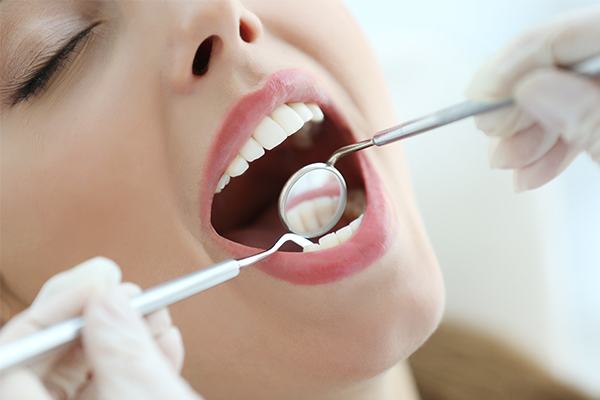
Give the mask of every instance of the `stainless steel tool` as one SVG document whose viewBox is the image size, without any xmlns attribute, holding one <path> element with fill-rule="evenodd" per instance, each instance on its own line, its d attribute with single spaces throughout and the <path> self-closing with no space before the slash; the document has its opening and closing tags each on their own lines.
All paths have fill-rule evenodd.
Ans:
<svg viewBox="0 0 600 400">
<path fill-rule="evenodd" d="M 144 316 L 167 306 L 237 277 L 242 269 L 263 260 L 276 252 L 286 243 L 292 242 L 303 248 L 312 243 L 307 239 L 291 233 L 287 233 L 282 236 L 272 247 L 260 253 L 241 259 L 230 259 L 170 281 L 147 290 L 132 300 L 132 306 Z M 0 347 L 0 373 L 16 366 L 24 364 L 33 359 L 71 342 L 78 338 L 84 323 L 83 318 L 75 318 L 52 326 L 28 336 L 16 340 Z"/>
<path fill-rule="evenodd" d="M 346 183 L 342 175 L 334 166 L 339 159 L 355 152 L 375 146 L 382 146 L 421 134 L 466 118 L 508 107 L 514 104 L 513 98 L 500 101 L 489 102 L 465 101 L 413 120 L 398 125 L 375 134 L 372 138 L 343 147 L 334 152 L 326 162 L 309 164 L 298 171 L 290 177 L 281 191 L 278 204 L 280 218 L 289 231 L 305 237 L 316 237 L 326 233 L 336 225 L 343 214 L 347 199 L 347 188 Z M 600 55 L 565 68 L 579 74 L 589 77 L 595 77 L 600 75 Z M 319 206 L 318 213 L 318 225 L 313 221 L 307 225 L 297 218 L 299 205 L 308 200 L 314 201 L 320 197 L 324 201 L 313 203 L 311 207 Z M 328 190 L 323 190 L 326 185 Z"/>
</svg>

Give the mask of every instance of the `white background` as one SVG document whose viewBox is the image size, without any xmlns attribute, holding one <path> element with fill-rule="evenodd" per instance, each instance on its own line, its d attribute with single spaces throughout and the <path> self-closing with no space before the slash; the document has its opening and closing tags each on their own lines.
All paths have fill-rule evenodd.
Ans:
<svg viewBox="0 0 600 400">
<path fill-rule="evenodd" d="M 600 170 L 584 155 L 560 178 L 544 188 L 528 194 L 513 194 L 511 173 L 489 170 L 487 156 L 488 141 L 475 130 L 471 121 L 466 121 L 425 136 L 408 140 L 404 145 L 409 161 L 419 204 L 444 272 L 447 289 L 447 318 L 459 318 L 502 336 L 539 361 L 549 369 L 593 393 L 600 394 Z M 375 48 L 393 93 L 398 115 L 405 120 L 461 100 L 470 77 L 484 61 L 511 38 L 529 27 L 568 10 L 600 3 L 588 0 L 524 0 L 520 1 L 434 0 L 347 0 L 348 5 L 361 23 Z"/>
</svg>

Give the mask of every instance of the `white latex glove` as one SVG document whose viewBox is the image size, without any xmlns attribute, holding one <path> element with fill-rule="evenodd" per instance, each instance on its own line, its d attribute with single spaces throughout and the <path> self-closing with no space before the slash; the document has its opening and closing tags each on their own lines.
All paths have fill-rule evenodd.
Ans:
<svg viewBox="0 0 600 400">
<path fill-rule="evenodd" d="M 561 173 L 580 152 L 587 152 L 595 162 L 600 163 L 600 80 L 591 80 L 560 69 L 556 65 L 568 65 L 600 55 L 600 7 L 596 6 L 573 13 L 521 36 L 486 64 L 475 77 L 467 93 L 470 98 L 478 100 L 498 100 L 513 96 L 518 106 L 476 118 L 476 126 L 495 139 L 492 144 L 491 167 L 514 170 L 515 190 L 520 191 L 536 188 L 545 184 Z"/>
<path fill-rule="evenodd" d="M 0 399 L 6 400 L 71 399 L 200 399 L 179 375 L 183 359 L 183 347 L 179 331 L 172 324 L 168 313 L 165 309 L 155 313 L 144 320 L 130 308 L 128 298 L 140 292 L 139 288 L 131 284 L 120 284 L 121 276 L 119 268 L 112 261 L 102 258 L 95 258 L 50 279 L 43 287 L 30 308 L 8 322 L 0 332 L 0 345 L 17 338 L 32 333 L 49 325 L 83 314 L 85 321 L 81 344 L 76 344 L 52 354 L 36 363 L 32 367 L 12 370 L 0 377 Z"/>
</svg>

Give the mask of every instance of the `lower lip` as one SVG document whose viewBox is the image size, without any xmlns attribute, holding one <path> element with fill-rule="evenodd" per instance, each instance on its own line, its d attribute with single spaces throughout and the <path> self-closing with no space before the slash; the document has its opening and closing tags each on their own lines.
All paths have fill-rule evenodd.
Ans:
<svg viewBox="0 0 600 400">
<path fill-rule="evenodd" d="M 257 265 L 257 268 L 273 277 L 295 284 L 304 285 L 315 285 L 335 282 L 364 270 L 383 256 L 388 249 L 393 232 L 393 225 L 391 215 L 391 209 L 385 198 L 379 176 L 364 155 L 357 154 L 365 184 L 366 200 L 367 207 L 359 229 L 349 240 L 338 246 L 322 251 L 305 253 L 279 252 Z M 239 258 L 254 254 L 263 250 L 245 246 L 222 237 L 213 230 L 214 239 L 224 248 L 235 257 Z"/>
</svg>

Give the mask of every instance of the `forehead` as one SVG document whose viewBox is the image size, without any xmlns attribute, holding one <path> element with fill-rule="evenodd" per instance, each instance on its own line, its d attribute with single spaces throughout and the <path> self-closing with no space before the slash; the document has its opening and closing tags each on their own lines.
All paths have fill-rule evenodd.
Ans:
<svg viewBox="0 0 600 400">
<path fill-rule="evenodd" d="M 14 35 L 18 32 L 27 34 L 37 30 L 44 31 L 51 30 L 54 23 L 68 19 L 93 19 L 99 14 L 102 4 L 109 3 L 109 0 L 0 0 L 0 46 L 5 45 L 7 39 Z"/>
<path fill-rule="evenodd" d="M 0 0 L 0 18 L 2 18 L 2 22 L 17 24 L 22 20 L 31 18 L 64 14 L 77 14 L 86 17 L 98 10 L 103 3 L 108 3 L 108 1 L 98 0 Z"/>
</svg>

